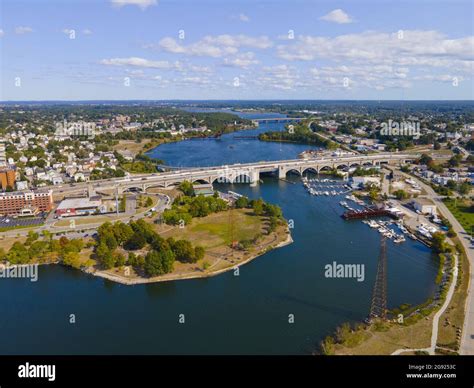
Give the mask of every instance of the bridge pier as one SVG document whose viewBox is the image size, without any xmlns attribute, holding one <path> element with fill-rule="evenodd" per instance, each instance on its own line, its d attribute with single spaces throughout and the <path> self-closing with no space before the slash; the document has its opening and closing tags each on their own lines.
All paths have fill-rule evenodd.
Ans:
<svg viewBox="0 0 474 388">
<path fill-rule="evenodd" d="M 286 177 L 286 173 L 287 173 L 286 169 L 282 166 L 279 166 L 278 171 L 278 178 L 281 179 L 285 179 Z"/>
<path fill-rule="evenodd" d="M 253 187 L 257 186 L 259 182 L 260 177 L 259 172 L 257 169 L 253 169 L 249 171 L 250 181 L 250 186 Z"/>
</svg>

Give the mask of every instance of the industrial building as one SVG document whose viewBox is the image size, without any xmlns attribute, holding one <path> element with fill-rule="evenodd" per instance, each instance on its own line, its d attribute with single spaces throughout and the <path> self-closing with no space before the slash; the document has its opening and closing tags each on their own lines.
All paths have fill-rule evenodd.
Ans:
<svg viewBox="0 0 474 388">
<path fill-rule="evenodd" d="M 80 216 L 106 212 L 106 206 L 103 204 L 100 196 L 92 196 L 94 197 L 86 198 L 83 197 L 79 198 L 72 198 L 64 199 L 55 210 L 55 214 L 60 217 Z"/>
<path fill-rule="evenodd" d="M 436 205 L 435 205 L 429 200 L 425 198 L 416 198 L 412 203 L 415 210 L 421 212 L 419 213 L 425 214 L 436 215 L 436 209 L 437 211 Z"/>
</svg>

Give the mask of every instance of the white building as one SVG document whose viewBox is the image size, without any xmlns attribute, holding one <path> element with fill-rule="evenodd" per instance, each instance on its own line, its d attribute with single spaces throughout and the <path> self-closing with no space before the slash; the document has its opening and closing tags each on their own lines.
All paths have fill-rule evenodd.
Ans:
<svg viewBox="0 0 474 388">
<path fill-rule="evenodd" d="M 380 178 L 378 177 L 364 176 L 356 176 L 352 178 L 351 188 L 360 188 L 365 187 L 369 185 L 373 185 L 380 186 Z"/>
<path fill-rule="evenodd" d="M 413 206 L 415 210 L 420 212 L 421 213 L 425 214 L 436 215 L 436 205 L 433 204 L 430 200 L 423 198 L 418 198 L 413 201 Z"/>
</svg>

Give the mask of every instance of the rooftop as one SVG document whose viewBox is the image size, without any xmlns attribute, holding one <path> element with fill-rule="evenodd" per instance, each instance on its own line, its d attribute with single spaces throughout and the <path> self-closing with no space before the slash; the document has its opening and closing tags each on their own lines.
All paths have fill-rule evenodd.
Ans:
<svg viewBox="0 0 474 388">
<path fill-rule="evenodd" d="M 61 210 L 73 208 L 77 209 L 78 208 L 84 208 L 97 207 L 101 205 L 102 204 L 101 200 L 96 199 L 96 196 L 93 201 L 91 198 L 72 198 L 63 200 L 59 205 L 56 210 Z"/>
</svg>

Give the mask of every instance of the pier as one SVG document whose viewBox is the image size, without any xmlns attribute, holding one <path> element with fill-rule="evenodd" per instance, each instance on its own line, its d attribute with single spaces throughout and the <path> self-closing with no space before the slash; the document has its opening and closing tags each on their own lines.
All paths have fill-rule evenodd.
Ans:
<svg viewBox="0 0 474 388">
<path fill-rule="evenodd" d="M 356 210 L 350 210 L 345 212 L 342 216 L 345 220 L 360 219 L 365 219 L 375 217 L 380 217 L 387 216 L 396 219 L 398 218 L 392 213 L 385 209 L 367 207 L 367 208 L 358 211 Z"/>
</svg>

